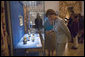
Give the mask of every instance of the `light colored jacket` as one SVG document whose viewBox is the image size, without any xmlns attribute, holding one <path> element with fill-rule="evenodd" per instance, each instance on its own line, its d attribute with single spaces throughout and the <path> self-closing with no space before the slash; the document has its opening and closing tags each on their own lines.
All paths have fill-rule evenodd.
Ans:
<svg viewBox="0 0 85 57">
<path fill-rule="evenodd" d="M 54 25 L 53 29 L 56 33 L 57 44 L 58 43 L 65 43 L 69 40 L 71 39 L 71 35 L 69 30 L 67 26 L 65 24 L 64 20 L 60 18 L 59 18 L 54 21 Z"/>
</svg>

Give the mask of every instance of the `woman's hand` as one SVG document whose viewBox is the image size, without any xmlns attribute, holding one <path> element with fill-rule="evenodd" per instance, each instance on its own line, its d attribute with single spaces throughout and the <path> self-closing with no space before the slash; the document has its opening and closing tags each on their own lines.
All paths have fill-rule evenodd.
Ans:
<svg viewBox="0 0 85 57">
<path fill-rule="evenodd" d="M 48 30 L 50 31 L 46 31 L 46 34 L 50 34 L 50 33 L 55 31 L 51 30 Z"/>
</svg>

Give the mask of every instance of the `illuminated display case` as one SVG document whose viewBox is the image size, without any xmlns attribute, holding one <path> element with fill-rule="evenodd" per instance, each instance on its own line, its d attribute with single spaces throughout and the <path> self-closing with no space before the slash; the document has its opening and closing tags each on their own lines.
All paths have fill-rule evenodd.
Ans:
<svg viewBox="0 0 85 57">
<path fill-rule="evenodd" d="M 40 29 L 40 30 L 38 30 L 32 26 L 35 25 L 35 19 L 37 15 L 37 13 L 39 13 L 41 18 L 42 18 L 43 27 L 44 25 L 44 1 L 10 1 L 10 10 L 11 16 L 12 30 L 12 34 L 13 40 L 12 38 L 13 44 L 13 48 L 15 49 L 19 49 L 24 48 L 22 49 L 29 48 L 41 48 L 42 46 L 42 45 L 41 41 L 42 43 L 40 35 L 41 34 L 44 41 L 44 27 Z M 39 35 L 39 31 L 41 32 Z"/>
<path fill-rule="evenodd" d="M 25 34 L 27 38 L 29 40 L 28 38 L 30 38 L 30 40 L 35 40 L 34 42 L 39 43 L 40 47 L 42 47 L 41 40 L 40 39 L 39 33 L 37 33 L 39 31 L 36 28 L 33 28 L 33 25 L 35 25 L 35 20 L 37 16 L 37 13 L 39 13 L 42 20 L 43 26 L 44 26 L 44 10 L 46 9 L 44 8 L 44 1 L 23 1 L 23 3 L 26 8 L 26 23 L 27 25 L 24 26 L 26 27 L 26 31 L 28 32 Z M 44 40 L 44 28 L 41 29 L 40 30 L 42 34 Z M 32 45 L 30 41 L 29 45 Z M 38 44 L 35 44 L 36 46 L 35 47 L 37 47 Z M 34 34 L 34 39 L 33 39 L 33 34 Z M 40 41 L 36 41 L 36 39 Z M 28 47 L 28 48 L 30 47 L 31 48 L 31 46 Z M 29 37 L 29 36 L 31 36 Z M 23 37 L 23 38 L 25 38 Z M 18 45 L 18 46 L 20 46 Z M 38 36 L 37 35 L 38 35 Z M 38 39 L 37 38 L 38 38 Z M 22 41 L 22 40 L 21 41 Z M 28 42 L 29 42 L 29 41 Z M 34 45 L 34 44 L 33 45 Z M 41 45 L 40 44 L 41 44 Z M 39 47 L 39 46 L 38 47 Z M 33 48 L 33 47 L 32 48 Z"/>
<path fill-rule="evenodd" d="M 15 55 L 19 53 L 16 52 L 20 52 L 17 50 L 23 49 L 21 50 L 28 49 L 34 49 L 39 48 L 37 49 L 41 48 L 41 51 L 43 46 L 42 41 L 44 44 L 44 27 L 41 28 L 40 30 L 37 29 L 32 26 L 35 25 L 35 22 L 34 22 L 37 15 L 37 13 L 39 13 L 42 20 L 43 25 L 44 26 L 44 9 L 45 11 L 44 6 L 44 1 L 10 1 L 9 4 L 9 9 L 11 10 L 8 10 L 10 14 L 10 24 L 8 24 L 12 27 L 10 27 L 11 31 L 11 39 L 12 37 L 11 42 L 11 51 L 14 52 Z"/>
</svg>

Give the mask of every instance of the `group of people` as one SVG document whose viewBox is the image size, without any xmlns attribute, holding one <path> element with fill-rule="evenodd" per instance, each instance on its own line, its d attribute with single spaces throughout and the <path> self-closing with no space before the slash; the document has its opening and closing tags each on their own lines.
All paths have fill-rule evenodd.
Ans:
<svg viewBox="0 0 85 57">
<path fill-rule="evenodd" d="M 84 22 L 83 24 L 81 23 L 85 20 L 81 19 L 81 18 L 80 14 L 76 15 L 75 13 L 74 15 L 74 12 L 71 14 L 67 25 L 65 23 L 63 19 L 59 17 L 57 13 L 52 9 L 48 9 L 46 12 L 46 19 L 44 23 L 45 37 L 45 47 L 44 45 L 45 50 L 45 54 L 48 56 L 63 56 L 64 54 L 66 43 L 72 41 L 73 43 L 73 47 L 71 48 L 78 48 L 78 44 L 77 46 L 78 42 L 77 39 L 75 42 L 74 40 L 79 38 L 77 37 L 83 36 L 81 35 L 82 31 L 84 31 L 83 27 L 85 26 L 83 26 Z M 35 23 L 38 29 L 40 26 L 42 26 L 42 23 L 41 25 L 42 21 L 42 19 L 41 21 L 37 20 L 38 19 L 40 19 L 40 17 L 39 17 L 35 20 Z M 39 26 L 39 27 L 37 26 L 38 24 Z M 40 15 L 36 15 L 38 16 Z M 84 36 L 84 33 L 83 34 Z"/>
<path fill-rule="evenodd" d="M 56 56 L 54 55 L 59 56 L 63 56 L 64 55 L 65 47 L 67 42 L 70 41 L 71 37 L 71 34 L 68 28 L 65 24 L 64 20 L 59 17 L 57 13 L 53 10 L 52 9 L 48 9 L 46 13 L 46 17 L 49 19 L 46 20 L 44 26 L 45 24 L 44 28 L 45 26 L 45 54 L 48 56 Z"/>
<path fill-rule="evenodd" d="M 82 37 L 83 39 L 83 37 L 80 36 L 84 35 L 84 18 L 81 18 L 83 17 L 79 14 L 74 14 L 76 13 L 72 12 L 70 17 L 69 20 L 68 25 L 67 25 L 71 33 L 71 37 L 72 35 L 71 40 L 71 41 L 73 44 L 72 49 L 77 49 L 78 48 L 78 44 L 81 39 L 82 39 L 82 43 L 83 41 Z M 78 42 L 78 40 L 79 40 L 79 41 Z"/>
</svg>

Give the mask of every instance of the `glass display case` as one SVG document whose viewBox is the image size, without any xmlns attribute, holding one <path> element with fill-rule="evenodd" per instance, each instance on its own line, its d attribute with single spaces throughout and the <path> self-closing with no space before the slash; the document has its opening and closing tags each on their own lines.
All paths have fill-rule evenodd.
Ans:
<svg viewBox="0 0 85 57">
<path fill-rule="evenodd" d="M 37 13 L 39 13 L 40 16 L 42 20 L 42 24 L 44 26 L 44 1 L 29 1 L 27 2 L 27 1 L 23 1 L 23 3 L 27 8 L 26 9 L 27 12 L 26 12 L 26 17 L 28 17 L 26 23 L 27 23 L 27 25 L 23 25 L 27 27 L 27 33 L 24 34 L 23 37 L 22 36 L 15 48 L 14 48 L 19 49 L 19 48 L 41 48 L 42 47 L 42 43 L 41 42 L 44 40 L 44 27 L 42 27 L 40 30 L 37 29 L 35 28 L 35 20 L 37 16 Z M 43 40 L 41 41 L 41 36 L 42 36 Z M 39 33 L 39 30 L 41 33 Z M 42 35 L 40 36 L 40 35 Z"/>
<path fill-rule="evenodd" d="M 19 54 L 18 55 L 24 54 L 24 50 L 26 54 L 26 49 L 28 52 L 28 50 L 32 51 L 32 49 L 37 49 L 38 52 L 40 50 L 38 49 L 43 50 L 44 36 L 44 27 L 40 28 L 42 29 L 39 30 L 33 26 L 35 26 L 35 19 L 37 15 L 37 13 L 39 13 L 42 20 L 43 25 L 42 23 L 43 26 L 44 26 L 44 9 L 45 11 L 44 6 L 44 1 L 10 1 L 9 4 L 9 14 L 12 14 L 8 17 L 10 18 L 9 21 L 10 19 L 9 24 L 10 28 L 11 42 L 11 53 L 15 55 Z"/>
</svg>

